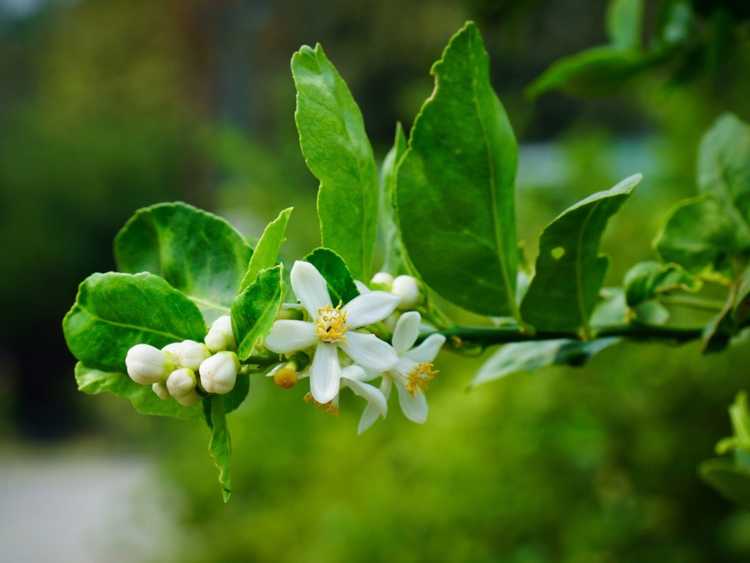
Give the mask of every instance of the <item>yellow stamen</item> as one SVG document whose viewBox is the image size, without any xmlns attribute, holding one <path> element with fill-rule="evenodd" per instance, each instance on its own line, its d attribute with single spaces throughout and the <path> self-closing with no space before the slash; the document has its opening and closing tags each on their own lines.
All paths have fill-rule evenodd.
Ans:
<svg viewBox="0 0 750 563">
<path fill-rule="evenodd" d="M 297 367 L 294 362 L 289 362 L 274 372 L 273 376 L 273 380 L 275 384 L 282 388 L 287 389 L 294 387 L 298 380 Z"/>
<path fill-rule="evenodd" d="M 339 415 L 339 409 L 332 401 L 327 403 L 321 403 L 317 402 L 309 391 L 304 397 L 304 401 L 309 404 L 313 404 L 317 408 L 322 411 L 335 416 Z"/>
<path fill-rule="evenodd" d="M 347 329 L 346 321 L 347 319 L 346 312 L 337 307 L 326 306 L 319 309 L 318 314 L 318 318 L 315 323 L 316 334 L 319 340 L 326 343 L 335 343 L 344 340 Z"/>
<path fill-rule="evenodd" d="M 436 370 L 431 362 L 424 362 L 415 366 L 408 375 L 408 379 L 405 388 L 413 397 L 418 390 L 426 391 L 431 381 L 440 373 Z"/>
</svg>

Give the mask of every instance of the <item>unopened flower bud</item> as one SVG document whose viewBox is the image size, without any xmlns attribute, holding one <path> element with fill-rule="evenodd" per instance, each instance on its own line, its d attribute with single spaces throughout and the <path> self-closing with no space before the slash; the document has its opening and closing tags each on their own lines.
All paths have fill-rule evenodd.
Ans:
<svg viewBox="0 0 750 563">
<path fill-rule="evenodd" d="M 186 340 L 178 344 L 177 352 L 178 362 L 181 367 L 193 370 L 197 370 L 202 362 L 209 357 L 211 353 L 206 345 L 192 340 Z"/>
<path fill-rule="evenodd" d="M 192 369 L 186 368 L 182 368 L 174 371 L 169 375 L 166 381 L 166 386 L 170 395 L 176 398 L 189 394 L 194 391 L 197 383 L 195 373 Z"/>
<path fill-rule="evenodd" d="M 297 383 L 298 377 L 298 367 L 296 363 L 292 361 L 288 362 L 275 367 L 269 375 L 273 377 L 274 383 L 280 387 L 286 389 L 292 388 Z"/>
<path fill-rule="evenodd" d="M 161 382 L 156 383 L 152 384 L 152 390 L 160 399 L 165 400 L 169 399 L 170 395 L 165 384 Z"/>
<path fill-rule="evenodd" d="M 201 384 L 208 393 L 226 394 L 234 388 L 237 376 L 240 366 L 237 355 L 232 352 L 224 351 L 212 355 L 201 364 L 199 369 Z"/>
<path fill-rule="evenodd" d="M 376 289 L 390 291 L 395 278 L 390 274 L 386 272 L 378 272 L 371 278 L 370 285 Z"/>
<path fill-rule="evenodd" d="M 200 401 L 200 396 L 194 388 L 193 390 L 184 395 L 179 396 L 174 398 L 180 405 L 188 407 L 193 405 Z"/>
<path fill-rule="evenodd" d="M 403 310 L 406 309 L 411 309 L 417 306 L 421 302 L 421 297 L 418 282 L 414 277 L 406 275 L 402 275 L 395 278 L 392 285 L 391 292 L 400 299 L 398 308 Z"/>
<path fill-rule="evenodd" d="M 158 349 L 148 344 L 137 344 L 129 349 L 125 361 L 128 375 L 137 383 L 147 385 L 163 381 L 173 368 L 174 364 L 169 355 Z"/>
<path fill-rule="evenodd" d="M 232 328 L 231 317 L 228 315 L 223 315 L 215 320 L 212 324 L 204 340 L 206 345 L 211 352 L 217 352 L 235 348 L 236 344 Z"/>
</svg>

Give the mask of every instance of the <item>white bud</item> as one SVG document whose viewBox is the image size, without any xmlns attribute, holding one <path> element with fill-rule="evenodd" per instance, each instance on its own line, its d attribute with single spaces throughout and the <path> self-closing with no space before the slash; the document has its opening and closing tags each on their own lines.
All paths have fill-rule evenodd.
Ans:
<svg viewBox="0 0 750 563">
<path fill-rule="evenodd" d="M 394 277 L 390 274 L 386 272 L 377 272 L 372 278 L 370 282 L 371 286 L 375 287 L 375 288 L 384 290 L 389 291 L 394 281 Z"/>
<path fill-rule="evenodd" d="M 232 352 L 224 351 L 213 355 L 204 361 L 199 367 L 201 384 L 208 393 L 226 394 L 234 388 L 237 376 L 240 366 L 237 355 Z"/>
<path fill-rule="evenodd" d="M 137 344 L 129 349 L 125 361 L 128 374 L 132 380 L 139 384 L 148 385 L 163 381 L 174 366 L 173 362 L 167 354 L 160 350 L 148 344 Z"/>
<path fill-rule="evenodd" d="M 167 345 L 162 348 L 162 351 L 169 354 L 173 357 L 175 364 L 178 360 L 179 351 L 181 346 L 181 342 L 175 342 Z"/>
<path fill-rule="evenodd" d="M 170 395 L 165 384 L 161 382 L 156 383 L 152 384 L 152 390 L 160 399 L 165 400 L 169 399 Z"/>
<path fill-rule="evenodd" d="M 197 370 L 202 362 L 210 356 L 211 354 L 208 348 L 205 344 L 190 340 L 185 340 L 179 344 L 177 351 L 178 362 L 181 367 L 193 370 Z"/>
<path fill-rule="evenodd" d="M 189 407 L 195 405 L 200 399 L 200 397 L 194 388 L 193 390 L 184 395 L 175 398 L 176 402 L 183 406 Z"/>
<path fill-rule="evenodd" d="M 420 303 L 421 297 L 418 282 L 414 277 L 406 275 L 400 275 L 394 279 L 392 286 L 391 292 L 400 299 L 398 308 L 403 310 L 406 309 L 412 309 Z"/>
<path fill-rule="evenodd" d="M 234 349 L 236 345 L 231 322 L 231 317 L 228 315 L 223 315 L 215 320 L 212 324 L 204 340 L 206 345 L 212 353 L 230 349 Z"/>
<path fill-rule="evenodd" d="M 170 395 L 176 398 L 189 394 L 195 389 L 197 383 L 195 373 L 193 370 L 186 368 L 182 368 L 174 371 L 170 374 L 166 381 L 166 386 Z"/>
</svg>

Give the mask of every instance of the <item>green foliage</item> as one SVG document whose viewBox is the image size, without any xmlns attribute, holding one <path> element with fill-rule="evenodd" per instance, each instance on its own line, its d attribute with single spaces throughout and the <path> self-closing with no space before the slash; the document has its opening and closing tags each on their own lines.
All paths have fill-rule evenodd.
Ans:
<svg viewBox="0 0 750 563">
<path fill-rule="evenodd" d="M 231 314 L 233 330 L 237 343 L 237 352 L 240 360 L 247 360 L 254 352 L 258 342 L 270 329 L 273 322 L 276 318 L 284 296 L 282 277 L 282 266 L 278 265 L 273 267 L 262 270 L 255 280 L 236 298 L 232 305 Z"/>
<path fill-rule="evenodd" d="M 130 273 L 149 272 L 160 276 L 192 299 L 201 309 L 208 323 L 227 312 L 240 287 L 240 283 L 252 254 L 252 250 L 245 240 L 228 222 L 216 216 L 183 203 L 164 203 L 138 210 L 118 234 L 115 240 L 115 255 L 118 267 L 121 271 Z"/>
<path fill-rule="evenodd" d="M 500 348 L 489 358 L 485 362 L 475 375 L 471 383 L 472 387 L 502 378 L 508 375 L 520 372 L 531 372 L 540 368 L 556 364 L 581 366 L 594 355 L 620 341 L 618 338 L 604 338 L 585 342 L 563 339 L 534 342 L 525 342 L 508 344 Z"/>
<path fill-rule="evenodd" d="M 514 182 L 516 170 L 517 146 L 509 120 L 490 83 L 488 56 L 477 27 L 470 21 L 453 37 L 431 72 L 435 77 L 435 90 L 422 107 L 411 131 L 408 148 L 398 168 L 396 205 L 402 240 L 410 261 L 426 284 L 445 298 L 471 311 L 487 315 L 507 315 L 518 317 L 515 295 L 517 263 L 516 229 L 514 205 Z"/>
<path fill-rule="evenodd" d="M 93 274 L 81 283 L 75 304 L 63 319 L 63 330 L 68 347 L 75 357 L 89 367 L 109 371 L 120 371 L 124 369 L 127 352 L 131 347 L 141 343 L 162 347 L 170 343 L 188 339 L 201 341 L 206 333 L 205 323 L 200 312 L 193 302 L 158 276 L 148 273 L 133 274 L 108 273 L 104 274 Z"/>
<path fill-rule="evenodd" d="M 628 306 L 634 307 L 651 300 L 660 295 L 678 290 L 692 292 L 698 291 L 702 285 L 700 280 L 691 275 L 678 265 L 671 263 L 665 264 L 653 261 L 639 262 L 627 272 L 624 281 L 626 299 Z"/>
<path fill-rule="evenodd" d="M 321 247 L 316 249 L 305 257 L 304 260 L 314 265 L 326 280 L 330 296 L 334 305 L 347 303 L 359 295 L 351 273 L 343 259 L 336 253 L 330 249 Z"/>
<path fill-rule="evenodd" d="M 366 279 L 371 272 L 378 213 L 378 177 L 372 149 L 366 133 L 361 113 L 346 84 L 319 44 L 313 49 L 305 45 L 292 56 L 291 66 L 297 93 L 297 108 L 295 114 L 301 149 L 308 167 L 320 182 L 318 197 L 318 211 L 322 243 L 342 256 L 355 276 Z"/>
<path fill-rule="evenodd" d="M 392 147 L 384 158 L 381 169 L 381 194 L 380 217 L 380 229 L 383 240 L 383 251 L 384 257 L 382 270 L 391 273 L 398 273 L 402 266 L 403 258 L 399 231 L 396 223 L 395 210 L 395 203 L 398 165 L 407 149 L 407 141 L 400 123 L 397 123 L 394 142 Z"/>
<path fill-rule="evenodd" d="M 641 23 L 643 12 L 643 0 L 611 0 L 607 15 L 607 30 L 611 43 L 615 46 L 624 49 L 636 49 L 640 46 L 641 40 Z"/>
<path fill-rule="evenodd" d="M 150 386 L 139 385 L 132 380 L 123 372 L 109 372 L 86 367 L 83 363 L 78 362 L 75 367 L 75 377 L 79 391 L 93 395 L 103 393 L 110 393 L 128 400 L 139 414 L 149 415 L 166 416 L 182 419 L 194 419 L 201 416 L 200 406 L 183 407 L 173 400 L 162 400 L 153 392 Z"/>
<path fill-rule="evenodd" d="M 599 255 L 599 246 L 602 235 L 609 219 L 617 211 L 640 181 L 641 177 L 637 175 L 624 180 L 609 190 L 595 193 L 567 209 L 545 228 L 540 239 L 539 253 L 536 264 L 536 272 L 522 303 L 521 309 L 524 320 L 540 330 L 560 331 L 569 330 L 589 334 L 589 320 L 601 288 L 608 264 L 607 258 Z"/>
<path fill-rule="evenodd" d="M 214 397 L 205 400 L 208 402 L 207 413 L 207 420 L 211 433 L 209 444 L 209 452 L 219 472 L 218 480 L 222 488 L 222 498 L 225 503 L 229 501 L 232 491 L 230 469 L 231 449 L 231 438 L 227 424 L 223 399 L 220 397 Z"/>
<path fill-rule="evenodd" d="M 285 241 L 287 225 L 292 212 L 293 208 L 287 208 L 279 213 L 278 217 L 268 224 L 262 234 L 257 243 L 253 254 L 250 260 L 248 268 L 242 280 L 240 289 L 244 290 L 255 281 L 260 271 L 273 266 L 277 263 L 279 252 L 282 245 Z"/>
</svg>

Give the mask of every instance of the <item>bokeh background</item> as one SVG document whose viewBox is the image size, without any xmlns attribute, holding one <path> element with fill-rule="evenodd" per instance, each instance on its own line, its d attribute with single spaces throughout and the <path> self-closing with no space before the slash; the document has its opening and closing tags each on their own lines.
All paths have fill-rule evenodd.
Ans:
<svg viewBox="0 0 750 563">
<path fill-rule="evenodd" d="M 554 93 L 532 102 L 523 89 L 556 58 L 604 42 L 604 2 L 596 0 L 382 0 L 376 1 L 310 0 L 0 0 L 0 420 L 0 560 L 11 562 L 175 561 L 198 562 L 469 561 L 605 563 L 624 561 L 736 562 L 750 559 L 750 514 L 740 512 L 701 482 L 695 468 L 730 431 L 725 409 L 738 389 L 748 385 L 749 349 L 738 346 L 714 357 L 701 357 L 697 346 L 623 345 L 606 350 L 585 368 L 552 368 L 464 391 L 480 361 L 441 357 L 441 376 L 430 391 L 431 418 L 425 426 L 410 425 L 397 410 L 359 439 L 355 431 L 361 405 L 349 400 L 336 418 L 305 405 L 302 388 L 284 391 L 263 380 L 252 381 L 250 400 L 232 417 L 234 497 L 223 506 L 206 448 L 208 431 L 198 425 L 136 416 L 127 403 L 112 397 L 78 395 L 60 326 L 80 281 L 91 272 L 113 270 L 112 237 L 137 207 L 177 198 L 225 215 L 252 240 L 282 207 L 296 206 L 285 253 L 296 257 L 318 244 L 314 205 L 317 183 L 305 168 L 295 136 L 289 57 L 301 44 L 321 41 L 358 99 L 377 155 L 387 152 L 397 120 L 408 126 L 433 85 L 427 70 L 465 19 L 477 20 L 491 54 L 493 82 L 522 143 L 517 196 L 520 235 L 532 257 L 541 227 L 573 201 L 637 171 L 645 173 L 643 185 L 610 226 L 603 247 L 615 257 L 607 281 L 616 285 L 631 264 L 654 256 L 650 244 L 669 206 L 695 191 L 694 160 L 701 133 L 723 109 L 750 118 L 750 41 L 716 58 L 712 72 L 684 84 L 652 72 L 604 98 L 580 99 Z"/>
</svg>

